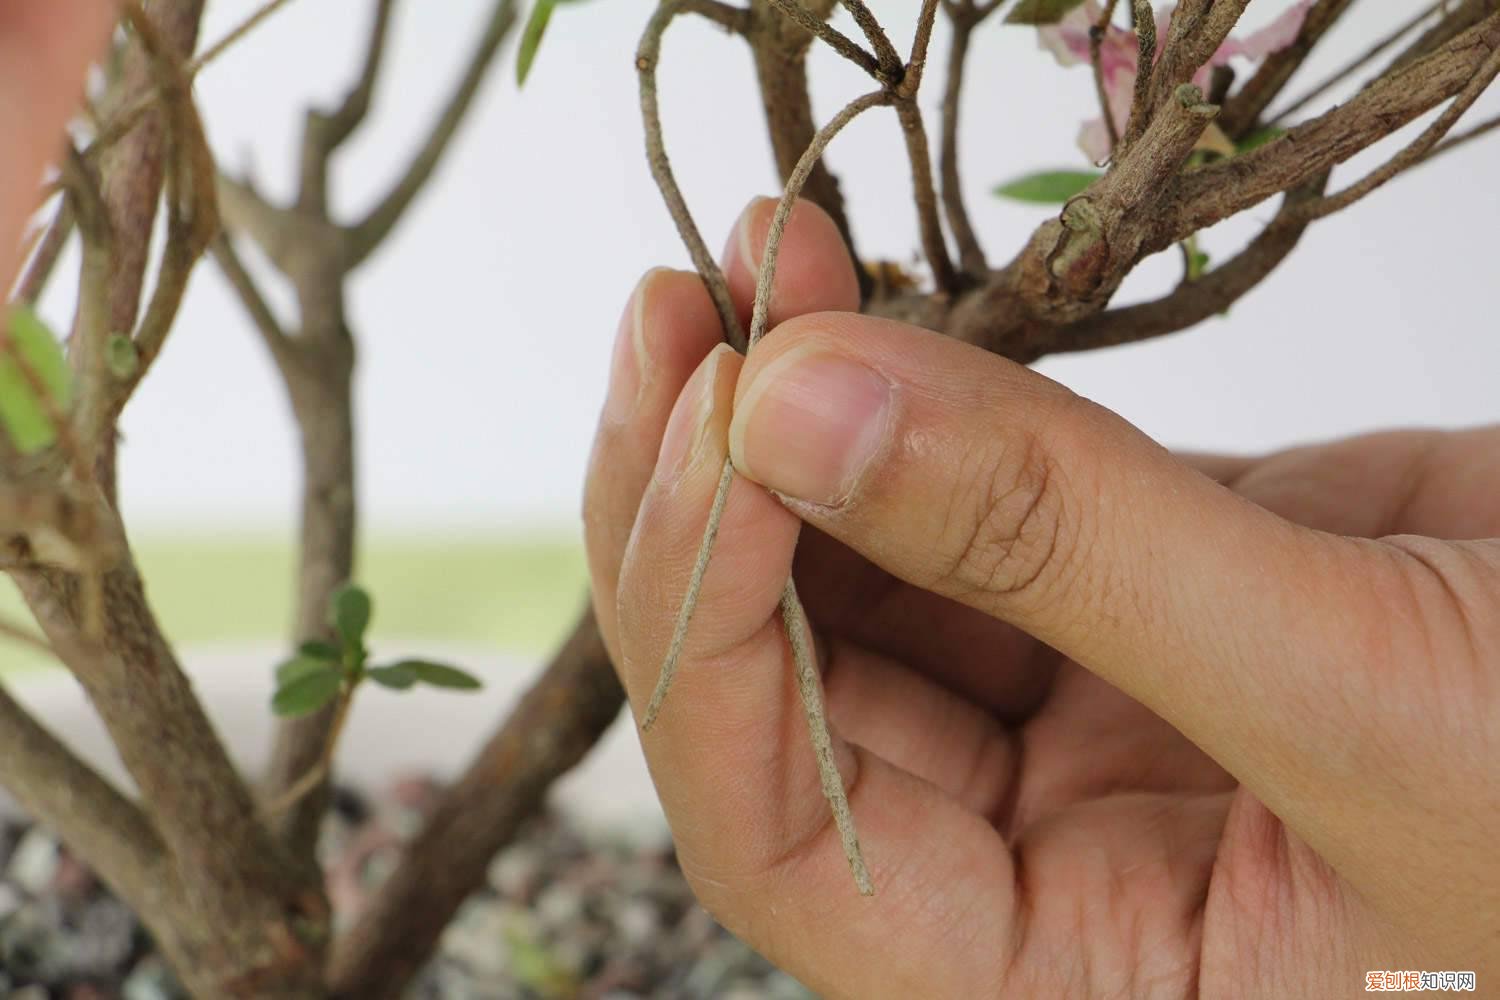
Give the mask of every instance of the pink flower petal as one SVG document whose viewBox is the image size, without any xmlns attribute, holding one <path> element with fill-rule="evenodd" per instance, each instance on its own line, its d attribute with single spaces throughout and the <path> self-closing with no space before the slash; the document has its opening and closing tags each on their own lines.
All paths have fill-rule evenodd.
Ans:
<svg viewBox="0 0 1500 1000">
<path fill-rule="evenodd" d="M 1211 65 L 1222 65 L 1238 55 L 1257 61 L 1292 44 L 1297 39 L 1313 0 L 1299 0 L 1268 25 L 1242 39 L 1231 38 L 1226 40 L 1215 53 L 1211 60 Z"/>
<path fill-rule="evenodd" d="M 1076 8 L 1056 24 L 1038 28 L 1038 38 L 1040 46 L 1051 53 L 1060 65 L 1067 66 L 1090 63 L 1089 31 L 1103 13 L 1095 0 L 1086 0 L 1081 6 Z"/>
<path fill-rule="evenodd" d="M 1099 117 L 1084 121 L 1077 138 L 1077 144 L 1093 164 L 1100 164 L 1110 156 L 1110 144 L 1109 135 L 1103 118 Z"/>
</svg>

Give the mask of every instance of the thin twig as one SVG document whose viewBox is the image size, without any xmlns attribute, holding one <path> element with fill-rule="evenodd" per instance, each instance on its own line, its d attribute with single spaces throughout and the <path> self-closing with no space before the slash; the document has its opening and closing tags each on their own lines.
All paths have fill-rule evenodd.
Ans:
<svg viewBox="0 0 1500 1000">
<path fill-rule="evenodd" d="M 1445 110 L 1414 140 L 1389 160 L 1357 182 L 1334 194 L 1302 206 L 1296 214 L 1297 221 L 1320 219 L 1346 208 L 1373 192 L 1407 169 L 1423 161 L 1459 119 L 1475 102 L 1500 73 L 1500 48 L 1496 48 Z"/>
<path fill-rule="evenodd" d="M 794 655 L 798 685 L 818 766 L 821 785 L 859 892 L 867 897 L 875 894 L 874 884 L 864 860 L 846 790 L 833 754 L 831 737 L 822 700 L 820 672 L 805 610 L 798 596 L 793 580 L 789 576 L 781 604 L 784 627 Z"/>
<path fill-rule="evenodd" d="M 330 773 L 338 741 L 352 702 L 353 689 L 346 683 L 341 689 L 327 733 L 324 748 L 317 761 L 306 773 L 265 808 L 266 815 L 273 818 L 290 808 L 318 786 Z"/>
<path fill-rule="evenodd" d="M 1131 143 L 1144 132 L 1151 114 L 1153 69 L 1158 41 L 1153 10 L 1150 0 L 1132 0 L 1132 18 L 1138 41 L 1138 60 L 1131 112 L 1127 123 L 1126 140 Z"/>
<path fill-rule="evenodd" d="M 76 218 L 69 195 L 64 191 L 56 212 L 31 254 L 26 271 L 16 286 L 13 297 L 15 301 L 33 304 L 40 298 L 76 225 Z"/>
<path fill-rule="evenodd" d="M 771 292 L 782 237 L 797 196 L 829 143 L 847 124 L 864 111 L 892 101 L 890 92 L 882 89 L 854 100 L 818 132 L 787 182 L 770 227 L 758 279 L 747 353 L 764 334 L 768 321 Z M 809 700 L 816 695 L 817 666 L 806 643 L 794 635 L 789 625 L 789 636 L 796 661 L 804 707 L 807 712 L 823 788 L 828 796 L 843 840 L 846 855 L 860 892 L 867 895 L 874 891 L 857 842 L 837 766 L 826 749 L 830 742 L 820 705 Z M 654 723 L 674 677 L 681 651 L 696 606 L 734 473 L 731 461 L 726 458 L 683 603 L 676 619 L 671 643 L 641 725 L 647 731 Z M 783 617 L 789 623 L 805 622 L 805 614 L 789 577 L 781 602 Z M 800 679 L 809 673 L 814 679 L 812 696 Z"/>
<path fill-rule="evenodd" d="M 959 116 L 964 71 L 973 30 L 979 22 L 971 7 L 945 4 L 951 23 L 951 38 L 945 88 L 941 111 L 940 173 L 942 202 L 949 226 L 958 248 L 960 263 L 965 273 L 973 278 L 988 272 L 988 265 L 969 217 L 962 191 L 958 153 Z"/>
<path fill-rule="evenodd" d="M 433 173 L 466 116 L 493 64 L 502 43 L 515 23 L 516 15 L 514 0 L 497 0 L 483 34 L 470 59 L 463 75 L 426 140 L 396 185 L 365 218 L 350 229 L 347 241 L 347 261 L 350 268 L 355 267 L 377 249 L 395 228 Z"/>
<path fill-rule="evenodd" d="M 189 81 L 234 45 L 242 40 L 271 15 L 291 1 L 289 0 L 270 0 L 266 4 L 233 29 L 222 39 L 213 45 L 197 58 L 188 62 L 183 69 Z M 90 155 L 96 155 L 130 132 L 164 95 L 154 90 L 146 93 L 123 111 L 113 116 L 103 130 L 97 133 L 89 148 Z M 127 17 L 131 9 L 127 6 Z"/>
<path fill-rule="evenodd" d="M 1102 67 L 1102 44 L 1107 32 L 1112 26 L 1115 13 L 1119 0 L 1109 0 L 1097 22 L 1092 26 L 1089 36 L 1089 51 L 1096 92 L 1105 124 L 1109 143 L 1109 149 L 1111 156 L 1119 143 L 1120 137 L 1109 100 Z"/>
<path fill-rule="evenodd" d="M 914 200 L 924 254 L 931 269 L 936 287 L 941 293 L 952 294 L 958 290 L 959 283 L 948 252 L 939 218 L 938 199 L 933 183 L 927 135 L 920 110 L 915 98 L 896 101 L 895 106 L 906 144 L 914 191 Z"/>
<path fill-rule="evenodd" d="M 920 86 L 924 72 L 939 0 L 924 0 L 918 19 L 907 67 L 899 89 L 903 96 L 914 96 Z"/>
<path fill-rule="evenodd" d="M 873 78 L 882 80 L 882 69 L 875 56 L 821 18 L 814 15 L 798 0 L 771 0 L 772 4 L 788 18 L 823 41 L 837 53 L 857 65 Z M 676 6 L 675 12 L 688 12 L 692 5 L 684 1 Z"/>
<path fill-rule="evenodd" d="M 688 12 L 684 3 L 668 1 L 659 5 L 649 21 L 639 45 L 636 58 L 647 158 L 653 177 L 695 267 L 705 284 L 718 313 L 726 340 L 738 350 L 745 351 L 749 344 L 740 323 L 722 271 L 703 239 L 675 179 L 665 147 L 658 104 L 656 74 L 663 34 L 676 16 Z"/>
<path fill-rule="evenodd" d="M 194 75 L 250 33 L 264 21 L 290 2 L 292 0 L 269 0 L 219 40 L 204 51 L 187 65 L 186 69 L 189 76 Z"/>
<path fill-rule="evenodd" d="M 689 11 L 713 22 L 734 34 L 745 35 L 749 28 L 751 15 L 749 9 L 714 0 L 685 0 L 685 4 Z"/>
<path fill-rule="evenodd" d="M 889 84 L 895 83 L 901 71 L 901 62 L 899 54 L 877 19 L 863 0 L 839 0 L 848 11 L 873 48 L 881 71 L 879 78 Z"/>
<path fill-rule="evenodd" d="M 285 374 L 296 359 L 296 346 L 279 321 L 238 255 L 228 234 L 222 232 L 214 241 L 211 250 L 213 258 L 238 296 L 279 368 Z"/>
<path fill-rule="evenodd" d="M 1428 161 L 1470 141 L 1477 139 L 1490 132 L 1500 128 L 1500 114 L 1469 129 L 1445 139 L 1431 150 L 1422 158 L 1422 162 Z"/>
<path fill-rule="evenodd" d="M 1445 7 L 1447 0 L 1436 0 L 1415 16 L 1402 24 L 1285 107 L 1269 117 L 1268 125 L 1278 124 L 1324 94 L 1394 45 L 1432 16 Z"/>
</svg>

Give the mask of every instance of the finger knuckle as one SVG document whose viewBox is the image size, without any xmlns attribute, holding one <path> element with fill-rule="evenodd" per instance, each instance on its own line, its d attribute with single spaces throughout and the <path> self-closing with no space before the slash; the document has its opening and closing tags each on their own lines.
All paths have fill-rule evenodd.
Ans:
<svg viewBox="0 0 1500 1000">
<path fill-rule="evenodd" d="M 1061 573 L 1067 553 L 1063 480 L 1051 447 L 1036 433 L 1020 433 L 984 441 L 963 457 L 957 488 L 952 494 L 943 536 L 938 583 L 941 589 L 956 596 L 980 595 L 1013 599 L 1050 588 Z"/>
</svg>

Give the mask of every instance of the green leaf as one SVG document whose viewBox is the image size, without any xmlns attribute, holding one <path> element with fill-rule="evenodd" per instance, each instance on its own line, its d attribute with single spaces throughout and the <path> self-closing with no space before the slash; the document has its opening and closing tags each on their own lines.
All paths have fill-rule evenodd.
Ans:
<svg viewBox="0 0 1500 1000">
<path fill-rule="evenodd" d="M 53 406 L 65 411 L 69 402 L 71 387 L 71 373 L 57 339 L 42 319 L 29 306 L 17 305 L 11 309 L 9 321 L 11 354 L 0 356 L 0 420 L 18 450 L 29 455 L 55 443 L 57 430 L 48 414 L 47 402 L 37 394 L 32 382 L 17 362 L 17 357 L 28 366 L 42 384 Z"/>
<path fill-rule="evenodd" d="M 336 665 L 326 660 L 299 655 L 282 662 L 277 668 L 275 675 L 278 689 L 313 673 L 331 671 L 337 674 L 341 672 Z"/>
<path fill-rule="evenodd" d="M 112 334 L 108 339 L 106 345 L 106 363 L 110 371 L 116 378 L 125 379 L 133 375 L 139 365 L 139 355 L 136 347 L 130 338 L 120 334 Z"/>
<path fill-rule="evenodd" d="M 304 673 L 279 686 L 272 700 L 272 709 L 278 716 L 295 717 L 309 714 L 325 706 L 339 691 L 342 678 L 339 672 L 327 664 L 318 664 L 318 669 Z"/>
<path fill-rule="evenodd" d="M 331 597 L 332 623 L 347 649 L 356 649 L 360 647 L 372 615 L 372 603 L 367 591 L 351 583 L 338 588 Z"/>
<path fill-rule="evenodd" d="M 319 640 L 310 640 L 299 644 L 299 653 L 304 657 L 337 663 L 340 659 L 341 653 L 339 648 L 330 643 Z"/>
<path fill-rule="evenodd" d="M 416 675 L 403 664 L 393 664 L 391 665 L 371 668 L 365 673 L 369 678 L 382 686 L 395 690 L 404 690 L 413 686 L 417 681 Z"/>
<path fill-rule="evenodd" d="M 1021 0 L 1005 19 L 1005 23 L 1024 25 L 1045 25 L 1054 24 L 1061 20 L 1072 10 L 1082 4 L 1084 0 Z"/>
<path fill-rule="evenodd" d="M 481 682 L 471 674 L 452 666 L 419 660 L 404 660 L 392 666 L 406 670 L 418 681 L 432 686 L 452 689 L 473 690 L 482 687 Z"/>
<path fill-rule="evenodd" d="M 524 86 L 532 65 L 556 4 L 556 0 L 537 0 L 525 25 L 517 57 L 517 86 Z"/>
<path fill-rule="evenodd" d="M 1268 144 L 1285 135 L 1287 130 L 1283 128 L 1272 126 L 1255 129 L 1238 142 L 1236 146 L 1237 152 L 1243 154 Z"/>
<path fill-rule="evenodd" d="M 998 196 L 1024 202 L 1044 204 L 1062 204 L 1080 193 L 1096 180 L 1104 175 L 1099 171 L 1091 171 L 1061 169 L 1028 174 L 996 187 L 993 193 Z"/>
</svg>

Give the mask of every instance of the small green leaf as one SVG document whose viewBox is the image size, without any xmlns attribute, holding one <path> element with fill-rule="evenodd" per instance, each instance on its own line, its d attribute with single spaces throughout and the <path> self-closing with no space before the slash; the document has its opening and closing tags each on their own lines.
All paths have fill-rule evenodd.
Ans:
<svg viewBox="0 0 1500 1000">
<path fill-rule="evenodd" d="M 342 679 L 338 671 L 326 664 L 319 664 L 317 670 L 307 672 L 281 685 L 273 696 L 272 707 L 275 714 L 285 717 L 295 717 L 309 714 L 325 706 L 338 692 Z"/>
<path fill-rule="evenodd" d="M 108 338 L 106 346 L 106 363 L 110 371 L 116 378 L 125 379 L 134 374 L 139 364 L 139 355 L 136 347 L 130 338 L 120 334 L 113 334 Z"/>
<path fill-rule="evenodd" d="M 556 0 L 537 0 L 525 25 L 517 57 L 517 86 L 524 86 L 556 4 Z"/>
<path fill-rule="evenodd" d="M 299 644 L 299 652 L 302 656 L 324 661 L 335 662 L 340 661 L 341 655 L 339 648 L 330 643 L 319 640 L 310 640 Z"/>
<path fill-rule="evenodd" d="M 432 686 L 453 689 L 473 690 L 482 687 L 481 682 L 471 674 L 452 666 L 419 660 L 404 660 L 392 666 L 406 670 L 418 681 Z"/>
<path fill-rule="evenodd" d="M 331 597 L 332 623 L 347 648 L 360 648 L 372 614 L 372 603 L 367 591 L 351 583 L 339 588 Z"/>
<path fill-rule="evenodd" d="M 1243 154 L 1270 143 L 1286 134 L 1287 130 L 1283 128 L 1272 126 L 1255 129 L 1236 144 L 1237 152 Z"/>
<path fill-rule="evenodd" d="M 1026 202 L 1044 204 L 1058 204 L 1066 202 L 1084 190 L 1097 179 L 1103 176 L 1102 172 L 1061 169 L 1028 174 L 996 187 L 993 193 L 1001 197 Z"/>
<path fill-rule="evenodd" d="M 369 678 L 382 686 L 395 690 L 404 690 L 413 686 L 417 681 L 416 675 L 406 666 L 402 664 L 391 665 L 371 668 L 365 673 Z"/>
<path fill-rule="evenodd" d="M 1005 19 L 1005 23 L 1024 25 L 1047 25 L 1057 23 L 1072 10 L 1082 4 L 1085 0 L 1021 0 Z"/>
<path fill-rule="evenodd" d="M 1188 281 L 1194 281 L 1201 277 L 1208 269 L 1211 259 L 1209 254 L 1203 251 L 1193 250 L 1188 257 L 1187 275 Z"/>
<path fill-rule="evenodd" d="M 18 450 L 27 455 L 50 446 L 56 440 L 57 430 L 48 414 L 47 401 L 39 398 L 30 380 L 17 362 L 17 357 L 28 366 L 42 384 L 53 406 L 65 411 L 69 401 L 71 388 L 71 373 L 57 339 L 42 319 L 29 306 L 17 305 L 10 310 L 10 344 L 15 356 L 0 356 L 0 420 Z"/>
<path fill-rule="evenodd" d="M 326 660 L 297 655 L 283 662 L 277 666 L 275 676 L 278 689 L 311 674 L 326 671 L 340 672 L 335 665 Z"/>
</svg>

